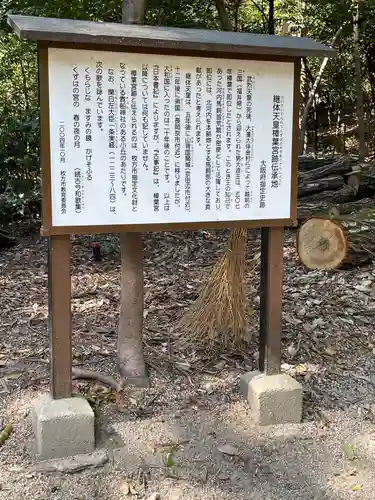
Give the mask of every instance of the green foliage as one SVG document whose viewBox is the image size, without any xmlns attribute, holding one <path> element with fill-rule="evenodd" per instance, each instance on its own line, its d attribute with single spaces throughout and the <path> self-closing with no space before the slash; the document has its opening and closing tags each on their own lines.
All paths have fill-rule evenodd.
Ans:
<svg viewBox="0 0 375 500">
<path fill-rule="evenodd" d="M 39 181 L 39 162 L 38 158 L 39 140 L 36 57 L 35 47 L 20 42 L 11 35 L 3 34 L 0 38 L 0 218 L 7 221 L 13 219 L 13 215 L 22 213 L 27 200 L 34 197 Z"/>
<path fill-rule="evenodd" d="M 162 26 L 170 26 L 186 28 L 220 29 L 214 2 L 203 0 L 149 0 L 145 21 L 146 24 Z"/>
</svg>

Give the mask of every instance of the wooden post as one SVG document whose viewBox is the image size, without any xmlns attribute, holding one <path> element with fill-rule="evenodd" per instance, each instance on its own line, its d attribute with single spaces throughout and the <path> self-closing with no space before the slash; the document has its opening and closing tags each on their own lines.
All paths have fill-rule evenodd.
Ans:
<svg viewBox="0 0 375 500">
<path fill-rule="evenodd" d="M 280 373 L 281 356 L 281 337 L 282 303 L 283 267 L 283 255 L 284 227 L 263 228 L 261 238 L 261 273 L 260 296 L 260 339 L 259 370 L 263 372 L 267 375 L 272 375 Z"/>
<path fill-rule="evenodd" d="M 62 236 L 53 236 L 49 237 L 49 257 L 48 262 L 49 284 L 49 318 L 50 340 L 51 384 L 51 394 L 54 399 L 58 399 L 71 397 L 72 389 L 72 363 L 71 340 L 72 335 L 71 314 L 71 280 L 70 267 L 71 245 L 69 234 Z"/>
</svg>

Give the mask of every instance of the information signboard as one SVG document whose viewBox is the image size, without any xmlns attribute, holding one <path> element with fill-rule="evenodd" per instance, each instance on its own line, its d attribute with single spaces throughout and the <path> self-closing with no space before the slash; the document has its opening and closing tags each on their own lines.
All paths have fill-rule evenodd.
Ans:
<svg viewBox="0 0 375 500">
<path fill-rule="evenodd" d="M 162 55 L 60 48 L 48 48 L 49 113 L 52 227 L 132 225 L 247 220 L 287 219 L 291 217 L 293 99 L 295 66 L 293 62 L 260 61 Z"/>
<path fill-rule="evenodd" d="M 49 296 L 51 344 L 51 393 L 54 398 L 70 398 L 72 389 L 71 275 L 71 234 L 233 227 L 262 226 L 259 369 L 269 375 L 279 374 L 281 354 L 281 323 L 284 226 L 296 216 L 300 74 L 301 57 L 334 55 L 332 49 L 305 37 L 286 36 L 147 26 L 11 15 L 7 21 L 21 40 L 38 42 L 39 71 L 43 223 L 41 234 L 49 238 Z M 122 267 L 125 277 L 121 287 L 129 294 L 129 303 L 135 304 L 129 319 L 141 328 L 142 309 L 140 303 L 143 287 L 141 235 L 122 238 Z"/>
</svg>

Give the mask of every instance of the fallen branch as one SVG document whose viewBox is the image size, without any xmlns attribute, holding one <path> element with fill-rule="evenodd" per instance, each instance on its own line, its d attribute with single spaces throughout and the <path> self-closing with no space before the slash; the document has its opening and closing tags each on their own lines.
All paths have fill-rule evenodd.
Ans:
<svg viewBox="0 0 375 500">
<path fill-rule="evenodd" d="M 117 392 L 121 392 L 125 385 L 121 382 L 119 382 L 112 377 L 108 375 L 103 374 L 100 372 L 84 369 L 79 368 L 72 366 L 72 377 L 75 381 L 76 379 L 89 380 L 95 380 L 104 384 L 111 388 Z M 39 359 L 32 357 L 30 358 L 26 358 L 25 361 L 30 362 L 35 362 L 44 364 L 49 365 L 49 360 Z"/>
<path fill-rule="evenodd" d="M 106 464 L 109 459 L 107 452 L 104 450 L 97 450 L 92 453 L 83 455 L 77 455 L 73 457 L 58 459 L 50 461 L 45 461 L 30 469 L 30 472 L 47 473 L 65 473 L 72 474 L 88 469 L 92 469 L 100 467 Z"/>
<path fill-rule="evenodd" d="M 113 377 L 94 371 L 72 367 L 72 378 L 75 379 L 96 380 L 110 387 L 117 392 L 121 392 L 123 389 L 123 383 L 116 381 Z"/>
</svg>

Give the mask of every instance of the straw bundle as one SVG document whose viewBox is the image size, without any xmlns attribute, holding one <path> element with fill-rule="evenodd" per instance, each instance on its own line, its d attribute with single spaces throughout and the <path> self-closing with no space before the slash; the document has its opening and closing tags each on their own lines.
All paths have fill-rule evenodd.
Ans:
<svg viewBox="0 0 375 500">
<path fill-rule="evenodd" d="M 245 254 L 246 256 L 247 229 L 240 228 L 232 231 L 229 238 L 227 250 L 213 268 L 197 300 L 180 321 L 179 329 L 182 337 L 188 343 L 201 345 L 211 350 L 215 348 L 233 349 L 241 347 L 244 343 L 249 341 L 248 323 L 249 311 L 247 302 L 245 281 L 246 269 Z"/>
</svg>

